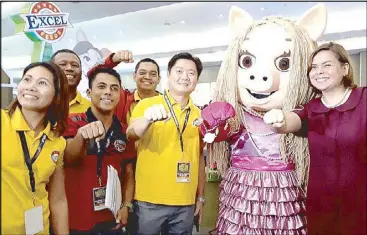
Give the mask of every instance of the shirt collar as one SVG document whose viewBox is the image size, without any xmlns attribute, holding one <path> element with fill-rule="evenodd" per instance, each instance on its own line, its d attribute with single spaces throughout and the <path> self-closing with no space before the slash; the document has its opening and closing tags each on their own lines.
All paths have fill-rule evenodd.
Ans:
<svg viewBox="0 0 367 235">
<path fill-rule="evenodd" d="M 69 106 L 70 106 L 76 103 L 81 104 L 83 104 L 83 98 L 80 92 L 78 91 L 77 90 L 76 96 L 71 102 L 70 100 Z"/>
<path fill-rule="evenodd" d="M 88 123 L 94 122 L 99 120 L 95 117 L 95 116 L 91 110 L 91 107 L 89 107 L 86 112 L 86 115 Z M 113 130 L 120 129 L 122 128 L 121 124 L 117 117 L 115 116 L 117 115 L 113 115 L 113 119 L 112 123 L 111 128 L 113 128 Z"/>
<path fill-rule="evenodd" d="M 136 102 L 138 102 L 143 99 L 139 96 L 137 88 L 134 92 L 134 101 Z M 155 92 L 155 96 L 157 96 L 161 94 L 160 92 L 156 91 Z"/>
<path fill-rule="evenodd" d="M 352 109 L 356 107 L 359 103 L 361 99 L 363 92 L 363 88 L 357 88 L 353 89 L 347 101 L 343 104 L 335 108 L 334 109 L 340 112 L 344 112 Z M 311 111 L 317 113 L 326 113 L 333 109 L 331 108 L 326 107 L 322 102 L 320 97 L 311 101 L 309 106 Z"/>
<path fill-rule="evenodd" d="M 174 98 L 173 98 L 169 92 L 168 88 L 166 91 L 165 89 L 165 93 L 166 93 L 168 97 L 170 102 L 171 102 L 172 106 L 178 103 L 177 102 Z M 190 96 L 189 99 L 188 103 L 184 109 L 189 109 L 193 108 L 194 105 Z"/>
<path fill-rule="evenodd" d="M 17 107 L 14 112 L 11 116 L 11 124 L 13 128 L 17 131 L 32 131 L 31 129 L 25 120 L 21 111 L 19 107 Z M 46 134 L 47 137 L 51 140 L 55 139 L 54 138 L 54 133 L 51 129 L 51 125 L 49 121 L 45 129 L 38 135 L 41 136 L 41 134 Z"/>
<path fill-rule="evenodd" d="M 137 103 L 138 102 L 142 99 L 141 98 L 139 95 L 137 90 L 135 90 L 134 95 L 134 99 Z"/>
</svg>

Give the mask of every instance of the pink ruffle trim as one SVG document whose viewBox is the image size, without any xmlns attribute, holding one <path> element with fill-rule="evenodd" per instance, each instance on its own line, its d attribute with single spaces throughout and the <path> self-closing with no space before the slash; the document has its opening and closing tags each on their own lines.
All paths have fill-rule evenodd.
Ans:
<svg viewBox="0 0 367 235">
<path fill-rule="evenodd" d="M 299 186 L 299 182 L 296 175 L 295 171 L 255 171 L 239 169 L 231 167 L 228 171 L 225 177 L 225 181 L 233 183 L 237 183 L 257 187 L 269 187 L 271 188 L 276 187 L 280 188 L 297 187 Z"/>
<path fill-rule="evenodd" d="M 293 230 L 287 229 L 255 229 L 244 226 L 240 226 L 229 221 L 221 218 L 218 222 L 219 226 L 217 226 L 217 234 L 246 235 L 307 235 L 306 228 L 297 229 Z"/>
<path fill-rule="evenodd" d="M 231 197 L 240 198 L 252 201 L 262 201 L 279 202 L 283 202 L 296 201 L 303 197 L 303 191 L 298 187 L 280 188 L 274 187 L 272 188 L 268 187 L 266 188 L 250 186 L 237 183 L 228 182 L 224 180 L 221 184 L 222 193 L 227 195 L 231 195 Z"/>
<path fill-rule="evenodd" d="M 219 234 L 225 233 L 234 234 L 306 234 L 305 203 L 305 198 L 301 190 L 298 186 L 297 176 L 295 171 L 279 172 L 264 172 L 250 171 L 234 168 L 230 168 L 227 173 L 221 184 L 220 203 L 217 225 L 217 230 Z"/>
</svg>

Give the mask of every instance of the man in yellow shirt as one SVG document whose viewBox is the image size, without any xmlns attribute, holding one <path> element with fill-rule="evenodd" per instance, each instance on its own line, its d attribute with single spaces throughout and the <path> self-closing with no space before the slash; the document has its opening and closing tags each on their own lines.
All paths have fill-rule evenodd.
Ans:
<svg viewBox="0 0 367 235">
<path fill-rule="evenodd" d="M 80 82 L 82 74 L 80 57 L 79 59 L 78 55 L 74 51 L 67 49 L 63 49 L 56 52 L 52 55 L 51 60 L 53 62 L 62 68 L 67 77 L 69 88 L 68 86 L 69 100 L 69 114 L 78 113 L 84 113 L 90 106 L 90 101 L 82 96 L 80 92 L 76 90 Z"/>
<path fill-rule="evenodd" d="M 200 60 L 188 53 L 179 53 L 172 58 L 168 64 L 168 90 L 162 95 L 144 99 L 138 103 L 133 112 L 127 134 L 129 140 L 139 140 L 137 154 L 135 204 L 135 211 L 137 219 L 137 234 L 158 234 L 164 223 L 169 234 L 192 234 L 194 215 L 198 215 L 200 219 L 204 202 L 205 168 L 203 153 L 203 146 L 198 128 L 195 121 L 200 118 L 200 110 L 193 103 L 190 97 L 191 92 L 195 89 L 198 79 L 202 71 L 202 64 Z"/>
</svg>

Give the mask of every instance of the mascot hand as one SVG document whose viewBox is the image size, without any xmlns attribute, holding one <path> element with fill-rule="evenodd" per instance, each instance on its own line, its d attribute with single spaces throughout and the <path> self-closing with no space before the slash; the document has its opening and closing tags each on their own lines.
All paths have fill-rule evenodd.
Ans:
<svg viewBox="0 0 367 235">
<path fill-rule="evenodd" d="M 227 121 L 235 116 L 235 110 L 232 105 L 226 102 L 215 102 L 210 104 L 205 108 L 201 111 L 201 116 L 203 120 L 202 124 L 200 126 L 200 130 L 204 137 L 205 142 L 210 143 L 214 141 L 222 141 L 227 139 L 230 132 L 230 127 Z"/>
<path fill-rule="evenodd" d="M 117 63 L 121 62 L 128 63 L 133 63 L 134 61 L 132 52 L 131 52 L 127 50 L 120 50 L 115 53 L 112 58 L 113 62 Z"/>
<path fill-rule="evenodd" d="M 263 118 L 265 123 L 269 125 L 273 128 L 281 128 L 285 126 L 285 117 L 283 111 L 279 109 L 273 109 L 265 113 L 265 114 Z"/>
</svg>

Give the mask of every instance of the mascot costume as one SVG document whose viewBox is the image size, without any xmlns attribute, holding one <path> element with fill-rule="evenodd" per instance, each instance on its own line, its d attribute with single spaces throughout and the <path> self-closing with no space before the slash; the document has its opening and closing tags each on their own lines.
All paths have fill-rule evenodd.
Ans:
<svg viewBox="0 0 367 235">
<path fill-rule="evenodd" d="M 324 4 L 318 4 L 306 12 L 296 21 L 279 16 L 269 16 L 255 22 L 245 10 L 232 6 L 229 16 L 229 26 L 232 34 L 232 38 L 219 72 L 213 102 L 202 111 L 202 122 L 200 128 L 208 149 L 208 165 L 212 166 L 215 162 L 223 179 L 220 186 L 219 209 L 216 228 L 219 234 L 306 234 L 305 200 L 308 175 L 309 157 L 307 139 L 293 134 L 282 135 L 274 133 L 263 121 L 263 114 L 270 109 L 279 108 L 288 112 L 307 102 L 315 95 L 309 84 L 307 73 L 308 58 L 316 46 L 316 41 L 323 33 L 326 27 L 327 15 Z"/>
</svg>

